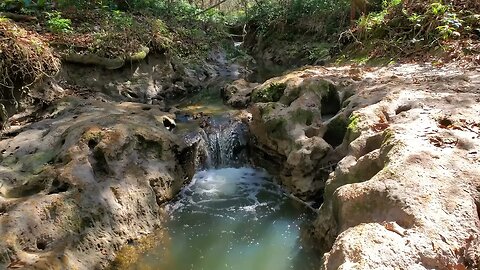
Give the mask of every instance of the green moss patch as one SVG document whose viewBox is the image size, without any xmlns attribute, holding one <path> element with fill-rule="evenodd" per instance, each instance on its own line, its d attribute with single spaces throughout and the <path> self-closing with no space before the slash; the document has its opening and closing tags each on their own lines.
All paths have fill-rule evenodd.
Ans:
<svg viewBox="0 0 480 270">
<path fill-rule="evenodd" d="M 310 126 L 312 123 L 315 115 L 313 111 L 302 109 L 298 109 L 291 114 L 291 118 L 295 123 L 304 124 L 308 126 Z"/>
<path fill-rule="evenodd" d="M 275 118 L 277 119 L 272 119 L 267 121 L 265 124 L 267 130 L 268 130 L 270 138 L 279 139 L 284 140 L 282 139 L 287 139 L 287 122 L 285 119 L 281 118 Z"/>
</svg>

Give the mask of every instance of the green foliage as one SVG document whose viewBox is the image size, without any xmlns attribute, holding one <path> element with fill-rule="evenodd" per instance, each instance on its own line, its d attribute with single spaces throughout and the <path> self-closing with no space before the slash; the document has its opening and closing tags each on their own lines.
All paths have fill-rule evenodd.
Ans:
<svg viewBox="0 0 480 270">
<path fill-rule="evenodd" d="M 314 44 L 317 45 L 313 47 L 308 50 L 308 59 L 313 61 L 316 60 L 325 58 L 329 56 L 331 47 L 330 45 L 325 43 L 320 43 L 322 44 Z"/>
<path fill-rule="evenodd" d="M 287 86 L 285 83 L 271 83 L 270 85 L 264 88 L 254 92 L 252 99 L 253 102 L 277 102 L 282 96 Z"/>
<path fill-rule="evenodd" d="M 294 32 L 311 32 L 325 36 L 333 33 L 346 26 L 348 22 L 346 20 L 350 5 L 350 1 L 346 0 L 293 0 L 289 1 L 275 0 L 265 0 L 257 2 L 251 8 L 248 12 L 248 20 L 257 25 L 261 31 L 265 32 L 274 29 L 286 30 L 286 27 L 293 26 L 287 30 Z"/>
<path fill-rule="evenodd" d="M 460 1 L 454 1 L 432 0 L 423 2 L 392 0 L 384 0 L 382 4 L 382 10 L 374 12 L 360 18 L 357 22 L 357 26 L 354 32 L 355 39 L 361 42 L 356 43 L 366 49 L 371 48 L 369 55 L 383 56 L 388 55 L 396 57 L 402 55 L 404 56 L 418 52 L 422 50 L 426 51 L 430 49 L 437 49 L 448 50 L 449 45 L 444 42 L 450 40 L 462 37 L 468 37 L 476 27 L 480 24 L 480 20 L 468 20 L 473 16 L 480 13 L 480 4 L 468 3 Z"/>
<path fill-rule="evenodd" d="M 72 31 L 72 23 L 70 19 L 63 18 L 61 14 L 61 12 L 55 11 L 53 12 L 47 12 L 46 14 L 48 19 L 46 23 L 49 30 L 55 33 L 68 33 Z"/>
<path fill-rule="evenodd" d="M 117 10 L 112 10 L 108 15 L 109 18 L 114 25 L 119 28 L 122 29 L 128 28 L 133 26 L 134 22 L 133 17 L 128 14 L 124 12 Z"/>
</svg>

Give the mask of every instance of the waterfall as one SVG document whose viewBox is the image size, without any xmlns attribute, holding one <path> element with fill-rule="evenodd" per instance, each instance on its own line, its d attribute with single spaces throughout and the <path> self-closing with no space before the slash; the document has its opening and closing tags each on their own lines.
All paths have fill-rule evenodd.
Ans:
<svg viewBox="0 0 480 270">
<path fill-rule="evenodd" d="M 245 166 L 248 162 L 247 154 L 248 132 L 248 128 L 246 124 L 239 120 L 220 118 L 213 118 L 208 120 L 205 126 L 193 134 L 189 134 L 187 141 L 191 143 L 197 143 L 196 156 L 196 169 L 202 169 L 236 167 Z"/>
</svg>

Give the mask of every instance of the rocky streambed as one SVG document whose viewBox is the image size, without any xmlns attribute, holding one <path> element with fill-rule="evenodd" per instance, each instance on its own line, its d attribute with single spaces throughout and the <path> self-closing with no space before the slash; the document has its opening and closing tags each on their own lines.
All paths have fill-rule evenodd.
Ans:
<svg viewBox="0 0 480 270">
<path fill-rule="evenodd" d="M 1 141 L 0 185 L 0 267 L 8 268 L 55 269 L 104 269 L 123 250 L 141 249 L 145 239 L 154 239 L 149 248 L 157 247 L 166 237 L 155 237 L 169 218 L 165 207 L 191 180 L 195 172 L 205 166 L 241 166 L 246 164 L 266 169 L 289 194 L 315 210 L 315 221 L 302 232 L 302 239 L 311 239 L 322 269 L 474 269 L 479 267 L 480 195 L 480 80 L 478 68 L 461 68 L 457 66 L 401 65 L 375 69 L 346 67 L 308 67 L 259 83 L 238 80 L 224 87 L 221 94 L 230 108 L 220 103 L 212 111 L 195 104 L 174 109 L 168 102 L 171 98 L 189 95 L 189 89 L 205 89 L 201 81 L 220 73 L 212 67 L 207 71 L 180 68 L 156 58 L 149 63 L 142 62 L 121 71 L 105 71 L 73 66 L 64 70 L 42 93 L 55 92 L 54 98 L 34 115 L 35 121 L 23 121 L 28 116 L 16 115 L 11 129 L 5 132 Z M 225 146 L 236 154 L 223 155 Z M 233 135 L 222 141 L 220 132 Z M 240 157 L 232 164 L 224 164 L 233 157 Z M 92 80 L 82 81 L 87 73 Z"/>
<path fill-rule="evenodd" d="M 426 65 L 401 65 L 384 68 L 310 67 L 269 80 L 261 85 L 238 81 L 226 88 L 225 95 L 229 104 L 241 107 L 248 107 L 252 114 L 251 130 L 257 163 L 277 173 L 279 181 L 292 193 L 304 199 L 322 203 L 311 231 L 323 260 L 320 269 L 478 269 L 480 260 L 479 220 L 480 210 L 480 183 L 478 177 L 480 170 L 480 104 L 480 80 L 478 67 L 468 69 L 449 66 L 438 68 Z"/>
</svg>

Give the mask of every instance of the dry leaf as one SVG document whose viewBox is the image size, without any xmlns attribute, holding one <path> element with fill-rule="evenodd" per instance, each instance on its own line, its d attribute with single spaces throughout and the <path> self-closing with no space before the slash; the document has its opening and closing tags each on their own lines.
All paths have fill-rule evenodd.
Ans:
<svg viewBox="0 0 480 270">
<path fill-rule="evenodd" d="M 372 130 L 376 132 L 382 131 L 389 127 L 389 123 L 377 123 L 372 126 L 371 127 Z"/>
</svg>

